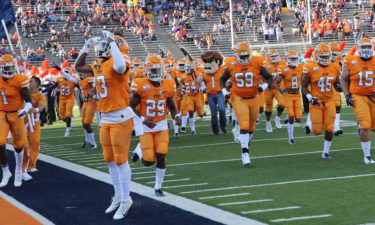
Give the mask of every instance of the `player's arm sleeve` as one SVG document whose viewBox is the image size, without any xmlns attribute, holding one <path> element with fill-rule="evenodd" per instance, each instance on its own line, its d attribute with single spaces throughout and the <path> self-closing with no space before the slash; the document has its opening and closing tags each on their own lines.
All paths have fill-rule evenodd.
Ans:
<svg viewBox="0 0 375 225">
<path fill-rule="evenodd" d="M 310 76 L 309 69 L 307 65 L 305 65 L 303 69 L 303 71 L 301 83 L 301 90 L 304 95 L 310 94 L 310 92 L 308 88 L 308 87 L 310 83 L 310 78 L 311 80 Z"/>
<path fill-rule="evenodd" d="M 120 74 L 124 74 L 127 70 L 126 62 L 125 58 L 124 58 L 115 42 L 111 42 L 110 44 L 112 56 L 113 58 L 113 68 L 116 72 Z"/>
<path fill-rule="evenodd" d="M 142 115 L 136 110 L 136 109 L 139 104 L 140 104 L 141 100 L 140 94 L 139 96 L 137 93 L 132 93 L 131 96 L 130 102 L 130 106 L 133 110 L 135 114 L 139 117 Z"/>
<path fill-rule="evenodd" d="M 70 77 L 70 74 L 64 70 L 61 71 L 63 76 L 64 76 L 64 78 L 71 82 L 76 83 L 74 84 L 78 84 L 78 80 L 77 79 L 72 77 L 71 75 Z"/>
<path fill-rule="evenodd" d="M 226 86 L 226 82 L 230 77 L 230 72 L 228 68 L 225 68 L 220 78 L 220 80 L 221 88 L 225 88 Z"/>
<path fill-rule="evenodd" d="M 348 62 L 346 58 L 346 56 L 343 61 L 341 70 L 340 79 L 340 85 L 345 95 L 346 95 L 350 94 L 349 87 L 350 75 L 348 66 Z"/>
</svg>

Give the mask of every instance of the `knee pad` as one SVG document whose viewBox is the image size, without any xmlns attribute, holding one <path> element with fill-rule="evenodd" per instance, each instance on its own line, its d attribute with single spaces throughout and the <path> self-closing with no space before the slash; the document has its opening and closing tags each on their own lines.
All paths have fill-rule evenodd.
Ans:
<svg viewBox="0 0 375 225">
<path fill-rule="evenodd" d="M 166 154 L 158 153 L 156 153 L 156 167 L 162 169 L 164 169 L 166 166 Z"/>
</svg>

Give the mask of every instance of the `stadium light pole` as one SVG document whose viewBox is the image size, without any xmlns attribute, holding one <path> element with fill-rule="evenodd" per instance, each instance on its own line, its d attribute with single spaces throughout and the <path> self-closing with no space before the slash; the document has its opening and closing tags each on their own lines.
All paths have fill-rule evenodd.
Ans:
<svg viewBox="0 0 375 225">
<path fill-rule="evenodd" d="M 234 46 L 234 35 L 233 20 L 233 13 L 232 4 L 232 0 L 229 0 L 230 14 L 230 21 L 231 37 L 231 44 L 232 46 L 231 45 L 232 49 Z"/>
<path fill-rule="evenodd" d="M 309 44 L 312 44 L 312 39 L 311 24 L 311 9 L 310 0 L 305 0 L 307 1 L 308 13 L 308 24 L 309 40 Z"/>
</svg>

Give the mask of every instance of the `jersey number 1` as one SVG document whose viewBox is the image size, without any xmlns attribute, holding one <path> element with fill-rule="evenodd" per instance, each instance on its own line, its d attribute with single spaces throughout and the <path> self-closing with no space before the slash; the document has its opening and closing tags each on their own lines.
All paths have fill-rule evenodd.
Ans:
<svg viewBox="0 0 375 225">
<path fill-rule="evenodd" d="M 372 78 L 373 72 L 374 71 L 361 71 L 358 73 L 359 77 L 359 86 L 366 86 L 370 87 L 373 86 L 374 80 L 373 76 Z M 362 80 L 364 79 L 365 81 Z"/>
<path fill-rule="evenodd" d="M 4 105 L 8 104 L 7 99 L 5 93 L 6 92 L 0 92 L 0 94 L 2 97 L 2 104 Z"/>
</svg>

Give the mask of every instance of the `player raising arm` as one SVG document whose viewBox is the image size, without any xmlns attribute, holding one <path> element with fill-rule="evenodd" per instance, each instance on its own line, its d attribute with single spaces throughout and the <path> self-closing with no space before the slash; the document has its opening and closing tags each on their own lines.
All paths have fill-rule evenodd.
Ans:
<svg viewBox="0 0 375 225">
<path fill-rule="evenodd" d="M 256 127 L 256 121 L 258 117 L 260 105 L 259 100 L 259 93 L 273 83 L 273 76 L 267 71 L 265 58 L 261 56 L 252 56 L 252 52 L 249 43 L 245 42 L 239 42 L 234 48 L 236 59 L 225 68 L 220 80 L 222 88 L 226 86 L 226 81 L 230 78 L 232 85 L 231 98 L 233 107 L 240 126 L 240 133 L 239 137 L 242 150 L 242 165 L 247 166 L 250 164 L 249 145 Z M 260 85 L 260 80 L 262 76 L 267 82 L 267 83 Z"/>
<path fill-rule="evenodd" d="M 303 67 L 302 87 L 302 91 L 308 99 L 310 103 L 309 110 L 310 108 L 310 115 L 312 123 L 312 128 L 314 135 L 320 135 L 325 128 L 324 146 L 322 156 L 323 159 L 327 159 L 331 158 L 329 152 L 333 137 L 334 124 L 336 111 L 333 88 L 339 91 L 338 82 L 339 84 L 338 78 L 340 70 L 339 65 L 331 62 L 331 50 L 327 44 L 319 44 L 316 48 L 314 53 L 316 58 L 315 62 L 308 63 Z M 311 88 L 311 93 L 308 89 L 309 85 Z"/>
<path fill-rule="evenodd" d="M 346 97 L 346 101 L 348 105 L 353 107 L 353 110 L 359 122 L 360 138 L 361 145 L 364 155 L 364 164 L 375 164 L 375 162 L 371 157 L 370 148 L 371 150 L 371 141 L 370 130 L 375 132 L 375 69 L 374 42 L 367 38 L 364 38 L 359 41 L 358 48 L 358 56 L 347 55 L 344 59 L 342 67 L 341 80 L 341 86 Z"/>
</svg>

